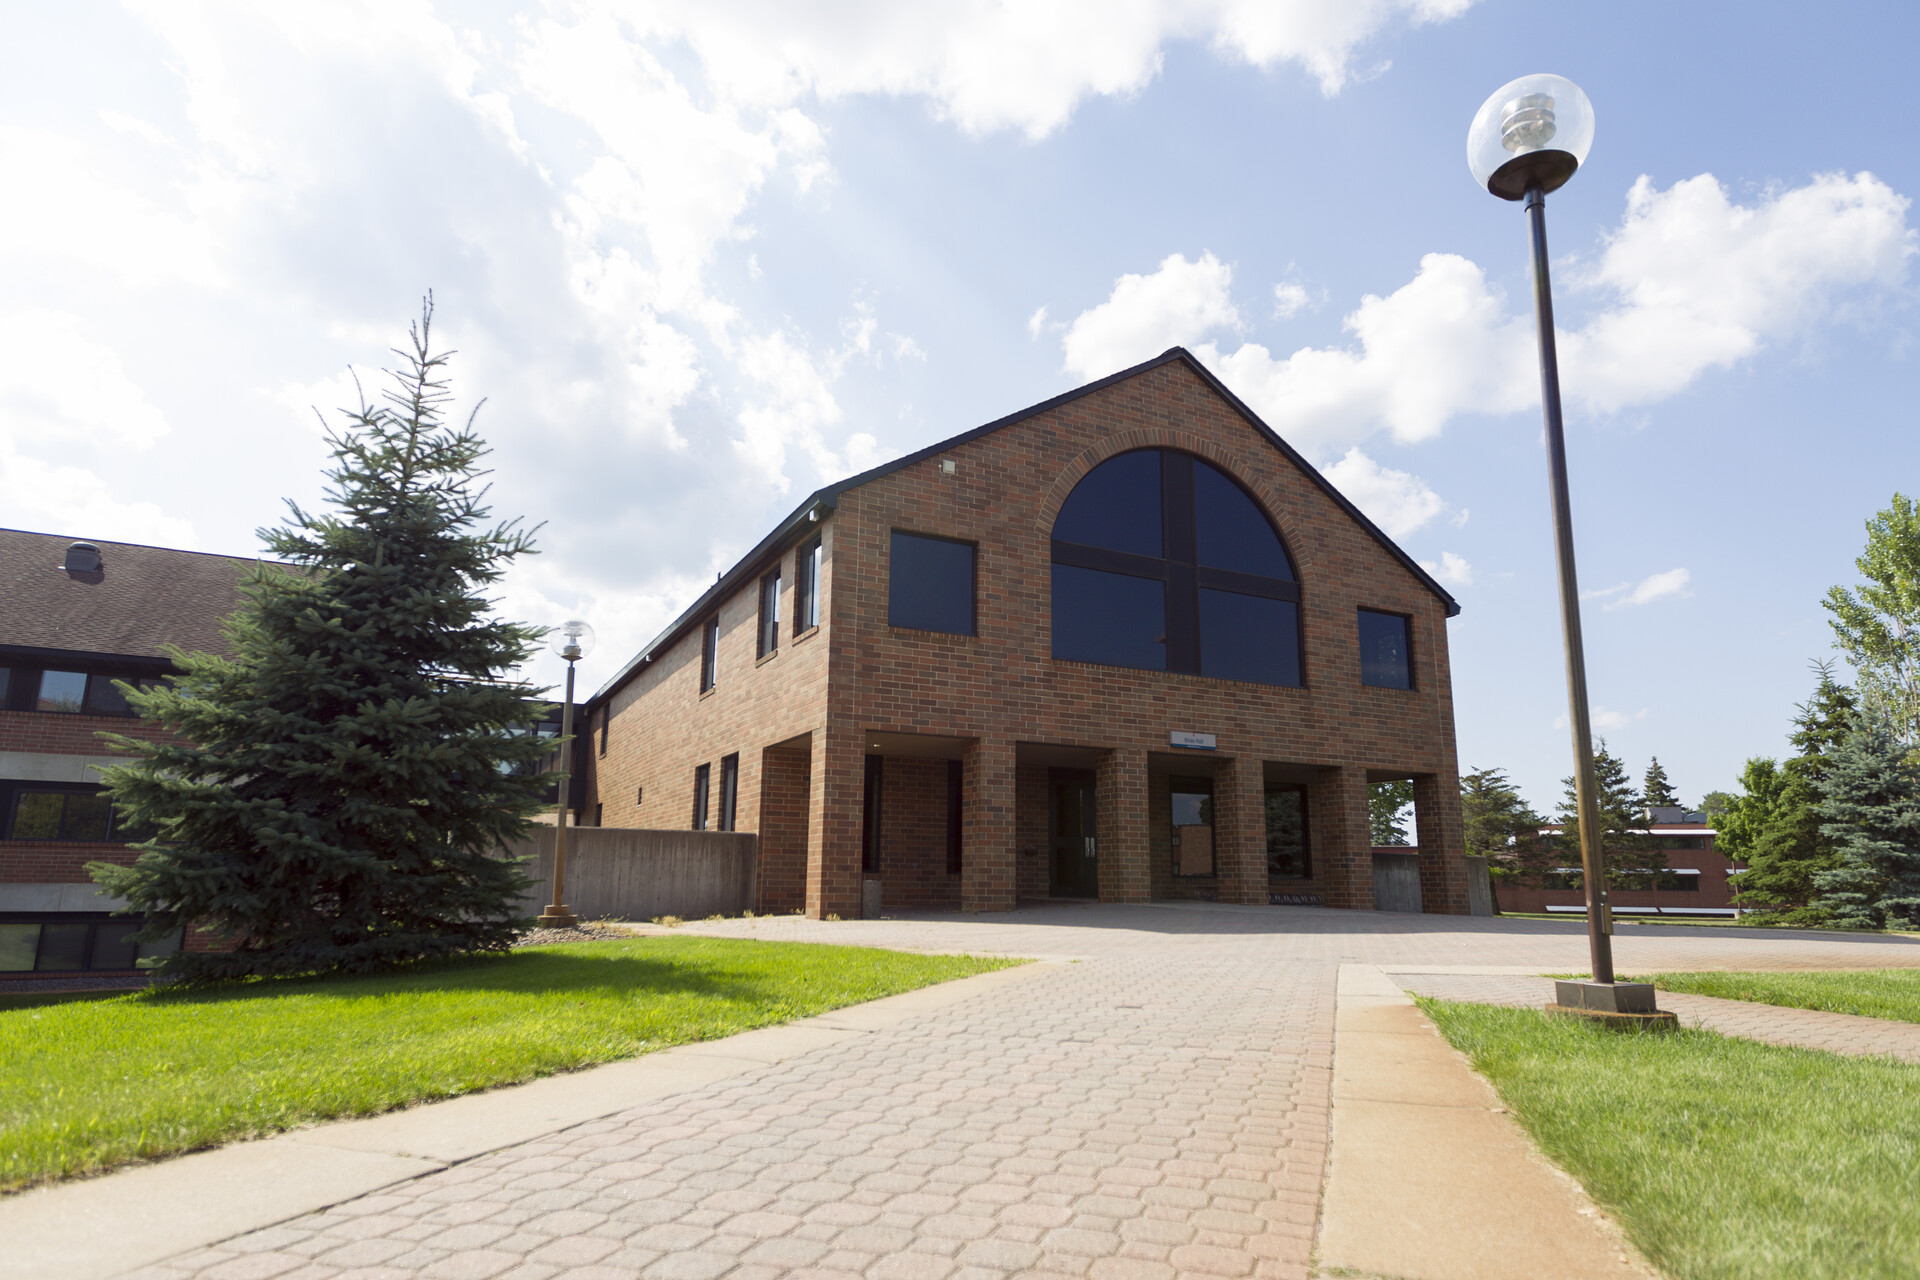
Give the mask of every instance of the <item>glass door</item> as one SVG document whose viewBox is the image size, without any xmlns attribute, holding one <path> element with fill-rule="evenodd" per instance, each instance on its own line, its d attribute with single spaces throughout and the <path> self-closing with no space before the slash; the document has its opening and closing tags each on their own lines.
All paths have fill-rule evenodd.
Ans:
<svg viewBox="0 0 1920 1280">
<path fill-rule="evenodd" d="M 1050 831 L 1051 895 L 1055 897 L 1098 898 L 1096 797 L 1093 776 L 1080 771 L 1052 770 L 1050 776 Z"/>
</svg>

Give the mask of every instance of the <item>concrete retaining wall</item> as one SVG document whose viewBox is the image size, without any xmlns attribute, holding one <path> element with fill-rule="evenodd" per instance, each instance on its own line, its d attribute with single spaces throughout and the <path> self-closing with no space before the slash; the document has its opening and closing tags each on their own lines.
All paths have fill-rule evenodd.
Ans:
<svg viewBox="0 0 1920 1280">
<path fill-rule="evenodd" d="M 751 833 L 580 827 L 568 829 L 565 902 L 580 919 L 648 920 L 665 914 L 696 920 L 715 914 L 739 914 L 753 905 L 757 837 Z M 535 855 L 522 869 L 538 882 L 523 900 L 524 915 L 538 915 L 550 901 L 554 831 L 545 827 L 508 851 L 514 856 Z"/>
</svg>

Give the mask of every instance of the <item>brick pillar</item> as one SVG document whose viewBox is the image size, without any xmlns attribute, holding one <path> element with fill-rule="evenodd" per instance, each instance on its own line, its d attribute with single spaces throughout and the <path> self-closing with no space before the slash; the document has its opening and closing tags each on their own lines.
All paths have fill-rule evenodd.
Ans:
<svg viewBox="0 0 1920 1280">
<path fill-rule="evenodd" d="M 1097 836 L 1099 899 L 1104 902 L 1145 903 L 1151 899 L 1147 752 L 1135 750 L 1112 750 L 1101 753 L 1096 772 Z"/>
<path fill-rule="evenodd" d="M 1265 791 L 1263 763 L 1257 759 L 1234 759 L 1219 762 L 1214 779 L 1214 814 L 1219 902 L 1265 906 L 1268 900 L 1265 824 Z"/>
<path fill-rule="evenodd" d="M 847 921 L 861 916 L 861 883 L 860 860 L 863 813 L 864 765 L 863 739 L 858 732 L 831 727 L 814 731 L 811 745 L 805 907 L 807 916 L 818 920 L 834 914 Z"/>
<path fill-rule="evenodd" d="M 1414 778 L 1418 864 L 1424 912 L 1466 915 L 1470 910 L 1467 894 L 1463 823 L 1458 784 L 1453 776 L 1436 774 Z"/>
<path fill-rule="evenodd" d="M 1013 742 L 975 739 L 968 742 L 963 751 L 962 812 L 962 910 L 973 912 L 1013 910 L 1016 904 L 1015 750 Z"/>
<path fill-rule="evenodd" d="M 806 898 L 810 821 L 809 801 L 811 769 L 809 748 L 766 748 L 762 753 L 761 782 L 758 809 L 758 850 L 755 885 L 755 911 L 780 915 L 804 909 Z"/>
<path fill-rule="evenodd" d="M 1316 875 L 1324 880 L 1328 907 L 1374 910 L 1371 840 L 1368 806 L 1369 791 L 1364 768 L 1342 766 L 1320 769 L 1309 796 L 1310 839 Z"/>
</svg>

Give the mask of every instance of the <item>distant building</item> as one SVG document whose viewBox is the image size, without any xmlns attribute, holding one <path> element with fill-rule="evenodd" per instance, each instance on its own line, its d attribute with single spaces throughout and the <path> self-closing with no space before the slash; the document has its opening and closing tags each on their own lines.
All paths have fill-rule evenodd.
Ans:
<svg viewBox="0 0 1920 1280">
<path fill-rule="evenodd" d="M 164 731 L 134 718 L 114 680 L 137 684 L 164 679 L 174 671 L 161 646 L 172 642 L 188 650 L 225 652 L 227 642 L 219 624 L 238 607 L 241 576 L 256 562 L 251 559 L 0 529 L 0 799 L 0 974 L 132 970 L 138 957 L 172 948 L 136 946 L 127 938 L 141 923 L 109 914 L 124 904 L 101 893 L 83 869 L 91 861 L 131 863 L 127 832 L 104 795 L 97 768 L 114 760 L 100 730 L 158 740 Z"/>
<path fill-rule="evenodd" d="M 1714 849 L 1716 833 L 1704 813 L 1677 808 L 1657 807 L 1645 811 L 1646 826 L 1642 830 L 1664 856 L 1664 868 L 1658 871 L 1613 865 L 1608 870 L 1609 900 L 1617 917 L 1654 916 L 1736 917 L 1739 912 L 1733 897 L 1742 868 Z M 1503 912 L 1583 915 L 1586 909 L 1578 849 L 1567 849 L 1565 864 L 1546 877 L 1546 887 L 1532 888 L 1497 882 L 1495 891 L 1499 907 Z M 1562 828 L 1559 823 L 1541 827 L 1542 834 L 1558 836 Z"/>
</svg>

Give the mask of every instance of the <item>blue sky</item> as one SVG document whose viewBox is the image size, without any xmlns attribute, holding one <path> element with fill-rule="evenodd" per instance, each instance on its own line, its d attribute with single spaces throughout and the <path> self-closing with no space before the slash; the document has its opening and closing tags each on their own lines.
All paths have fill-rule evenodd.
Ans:
<svg viewBox="0 0 1920 1280">
<path fill-rule="evenodd" d="M 1536 806 L 1552 806 L 1570 761 L 1521 212 L 1478 191 L 1465 169 L 1464 133 L 1480 100 L 1515 75 L 1555 70 L 1587 89 L 1599 120 L 1590 162 L 1550 205 L 1593 700 L 1604 735 L 1637 775 L 1654 753 L 1690 800 L 1731 782 L 1746 755 L 1777 752 L 1812 659 L 1832 654 L 1819 596 L 1852 577 L 1864 520 L 1911 480 L 1912 293 L 1916 14 L 1907 6 L 1591 4 L 1469 0 L 1155 0 L 995 4 L 373 5 L 66 4 L 14 12 L 0 59 L 0 152 L 10 195 L 0 213 L 0 525 L 245 554 L 287 498 L 316 501 L 324 452 L 310 412 L 351 398 L 347 369 L 377 371 L 426 287 L 435 290 L 461 393 L 496 449 L 496 510 L 546 523 L 543 550 L 507 583 L 503 607 L 534 622 L 584 613 L 603 636 L 583 680 L 596 685 L 809 490 L 1184 342 L 1454 589 L 1464 607 L 1451 632 L 1461 764 L 1507 767 Z"/>
</svg>

